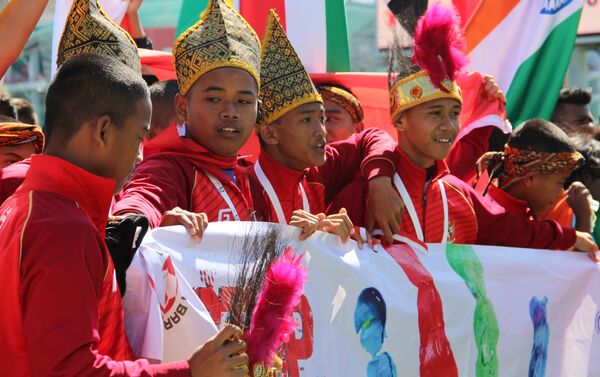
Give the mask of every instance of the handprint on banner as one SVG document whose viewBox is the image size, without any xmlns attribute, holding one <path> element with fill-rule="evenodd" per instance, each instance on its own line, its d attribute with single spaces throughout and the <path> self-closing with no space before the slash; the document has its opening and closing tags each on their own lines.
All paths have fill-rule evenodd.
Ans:
<svg viewBox="0 0 600 377">
<path fill-rule="evenodd" d="M 397 377 L 396 367 L 391 357 L 387 352 L 379 353 L 383 345 L 386 336 L 385 332 L 386 316 L 386 304 L 380 292 L 372 286 L 363 290 L 358 297 L 354 315 L 355 330 L 357 334 L 360 334 L 360 342 L 364 349 L 370 354 L 372 358 L 367 367 L 367 377 Z"/>
</svg>

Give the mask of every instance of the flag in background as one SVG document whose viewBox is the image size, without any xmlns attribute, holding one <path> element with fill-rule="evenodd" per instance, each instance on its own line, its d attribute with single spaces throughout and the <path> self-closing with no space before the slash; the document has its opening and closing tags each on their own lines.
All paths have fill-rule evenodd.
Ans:
<svg viewBox="0 0 600 377">
<path fill-rule="evenodd" d="M 346 72 L 351 70 L 345 0 L 226 0 L 232 4 L 253 27 L 261 40 L 263 34 L 268 12 L 271 8 L 276 10 L 289 38 L 306 68 L 310 72 Z M 176 35 L 180 35 L 184 31 L 199 20 L 200 15 L 207 5 L 209 0 L 183 0 Z"/>
<path fill-rule="evenodd" d="M 584 0 L 541 1 L 521 0 L 482 0 L 474 10 L 466 27 L 465 33 L 471 62 L 469 70 L 493 75 L 501 88 L 507 95 L 507 113 L 513 124 L 517 125 L 528 119 L 536 117 L 550 119 L 569 64 Z M 470 3 L 472 0 L 454 0 L 454 3 Z"/>
</svg>

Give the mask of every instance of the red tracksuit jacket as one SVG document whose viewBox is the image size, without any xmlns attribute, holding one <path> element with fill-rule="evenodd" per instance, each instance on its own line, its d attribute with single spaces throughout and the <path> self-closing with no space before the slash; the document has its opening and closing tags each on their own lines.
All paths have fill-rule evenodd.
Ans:
<svg viewBox="0 0 600 377">
<path fill-rule="evenodd" d="M 56 157 L 35 154 L 23 185 L 0 208 L 0 285 L 4 288 L 0 300 L 0 369 L 6 376 L 34 376 L 59 374 L 73 376 L 167 376 L 190 376 L 189 368 L 186 361 L 163 365 L 149 365 L 146 360 L 124 361 L 132 358 L 131 350 L 125 334 L 121 300 L 115 280 L 112 262 L 104 241 L 104 233 L 115 182 L 92 174 Z"/>
</svg>

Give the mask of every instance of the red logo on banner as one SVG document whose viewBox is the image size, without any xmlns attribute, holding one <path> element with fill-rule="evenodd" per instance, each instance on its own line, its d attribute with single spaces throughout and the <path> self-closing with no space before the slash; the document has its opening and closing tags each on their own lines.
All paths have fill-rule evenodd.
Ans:
<svg viewBox="0 0 600 377">
<path fill-rule="evenodd" d="M 160 303 L 160 307 L 163 314 L 167 314 L 171 310 L 175 303 L 178 295 L 179 291 L 178 283 L 174 268 L 170 256 L 165 260 L 162 268 L 163 280 L 165 291 L 163 299 Z"/>
</svg>

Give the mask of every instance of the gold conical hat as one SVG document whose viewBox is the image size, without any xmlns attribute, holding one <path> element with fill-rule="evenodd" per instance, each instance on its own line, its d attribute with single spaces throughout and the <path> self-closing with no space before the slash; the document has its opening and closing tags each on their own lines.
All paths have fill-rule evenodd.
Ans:
<svg viewBox="0 0 600 377">
<path fill-rule="evenodd" d="M 223 0 L 209 0 L 208 6 L 197 23 L 186 30 L 176 41 L 173 46 L 173 58 L 180 90 L 184 96 L 197 80 L 206 73 L 217 68 L 232 67 L 244 69 L 253 76 L 258 84 L 260 83 L 260 43 L 255 31 L 239 13 Z"/>
<path fill-rule="evenodd" d="M 74 0 L 67 18 L 64 30 L 59 44 L 57 60 L 57 66 L 61 65 L 68 59 L 82 53 L 96 53 L 113 57 L 119 60 L 136 71 L 141 73 L 141 63 L 135 43 L 129 34 L 110 19 L 104 12 L 96 0 Z"/>
<path fill-rule="evenodd" d="M 271 9 L 262 42 L 261 57 L 261 86 L 259 96 L 262 102 L 261 107 L 263 118 L 262 124 L 270 124 L 288 112 L 304 104 L 315 102 L 322 102 L 322 98 L 316 89 L 307 72 L 286 35 L 275 12 Z"/>
</svg>

